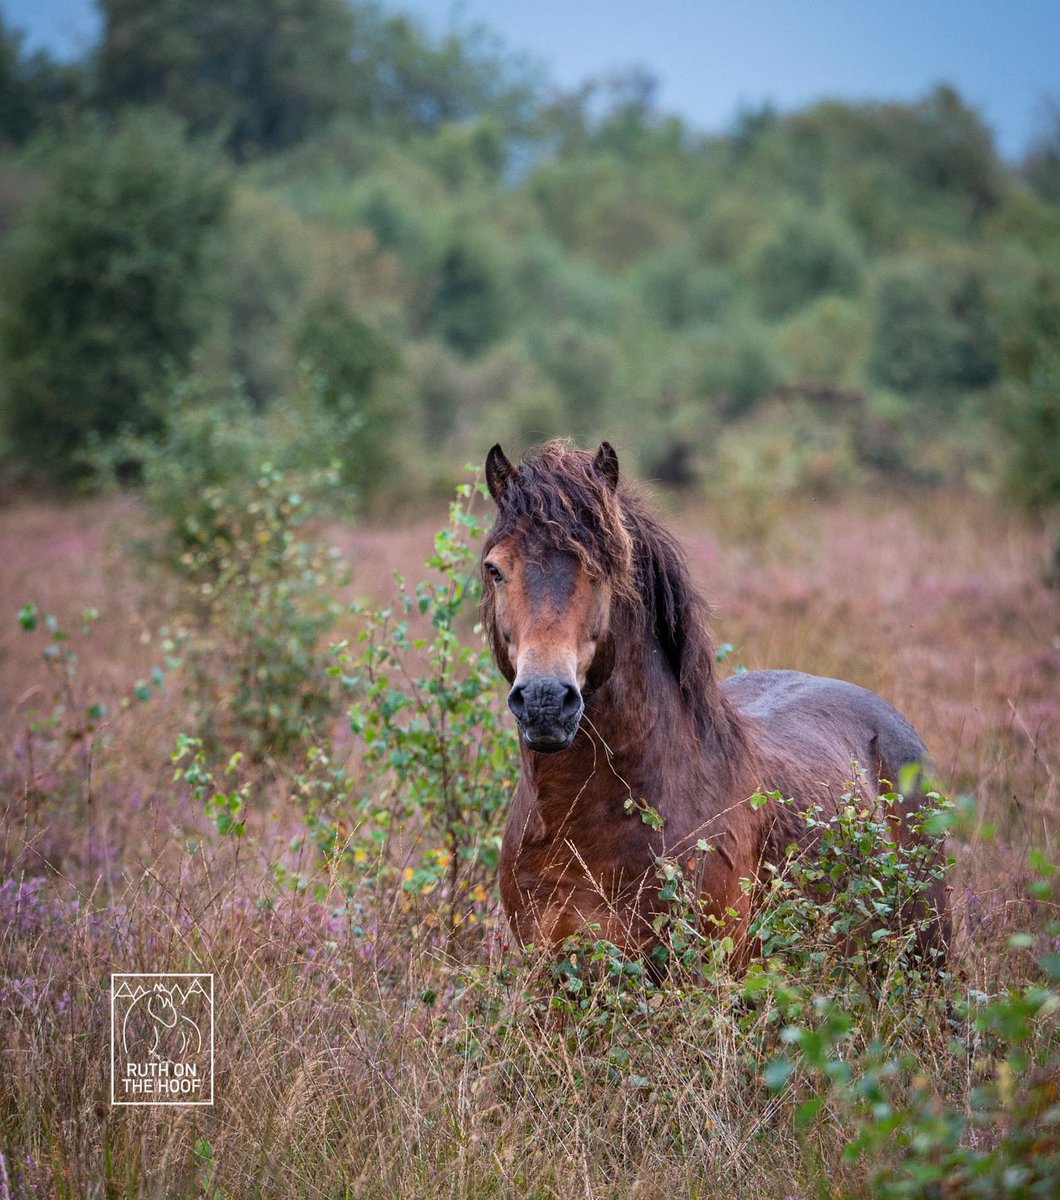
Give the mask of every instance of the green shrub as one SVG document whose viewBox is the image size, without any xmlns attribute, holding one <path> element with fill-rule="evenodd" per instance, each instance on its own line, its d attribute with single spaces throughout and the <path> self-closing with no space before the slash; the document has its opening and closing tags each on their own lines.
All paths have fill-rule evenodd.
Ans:
<svg viewBox="0 0 1060 1200">
<path fill-rule="evenodd" d="M 535 362 L 522 344 L 506 341 L 497 346 L 476 365 L 471 376 L 471 390 L 465 409 L 472 426 L 486 440 L 489 430 L 505 430 L 504 435 L 529 446 L 542 441 L 559 429 L 566 428 L 569 419 L 558 388 L 539 363 Z"/>
<path fill-rule="evenodd" d="M 428 159 L 449 187 L 456 188 L 477 184 L 496 185 L 499 181 L 507 159 L 508 151 L 504 130 L 498 121 L 488 119 L 470 123 L 443 125 L 437 135 L 425 148 Z"/>
<path fill-rule="evenodd" d="M 774 348 L 770 334 L 756 321 L 734 319 L 696 333 L 690 342 L 699 365 L 695 385 L 696 394 L 709 402 L 714 411 L 724 418 L 736 418 L 746 413 L 767 396 L 783 381 L 784 368 Z"/>
<path fill-rule="evenodd" d="M 380 246 L 397 254 L 411 266 L 421 265 L 432 252 L 432 221 L 430 213 L 408 181 L 399 174 L 387 174 L 377 170 L 354 182 L 352 186 L 344 184 L 337 202 L 345 205 L 341 212 L 329 211 L 325 214 L 336 226 L 361 225 L 371 230 Z"/>
<path fill-rule="evenodd" d="M 614 340 L 602 334 L 587 332 L 571 322 L 565 322 L 531 338 L 531 353 L 547 378 L 554 386 L 564 408 L 564 432 L 587 438 L 601 432 L 617 372 L 617 347 Z"/>
<path fill-rule="evenodd" d="M 264 419 L 236 400 L 204 396 L 201 382 L 179 387 L 171 400 L 166 434 L 159 440 L 134 442 L 129 449 L 141 461 L 145 503 L 159 534 L 150 554 L 181 583 L 166 641 L 167 652 L 180 663 L 195 716 L 195 733 L 211 744 L 246 749 L 256 755 L 283 754 L 313 735 L 318 725 L 334 711 L 338 692 L 321 659 L 321 642 L 339 612 L 333 589 L 346 577 L 336 552 L 327 550 L 309 533 L 309 523 L 325 499 L 335 499 L 339 489 L 338 470 L 323 465 L 299 470 L 269 460 L 271 451 L 298 452 L 286 438 L 277 446 Z"/>
<path fill-rule="evenodd" d="M 6 378 L 5 425 L 13 454 L 25 465 L 65 481 L 85 472 L 79 456 L 93 437 L 107 439 L 126 428 L 139 431 L 158 427 L 159 416 L 146 401 L 166 370 L 186 363 L 204 325 L 203 289 L 209 273 L 211 245 L 226 213 L 226 185 L 210 157 L 188 147 L 178 126 L 154 113 L 129 116 L 118 128 L 85 125 L 52 156 L 47 177 L 5 257 L 0 322 L 0 358 Z"/>
<path fill-rule="evenodd" d="M 1010 439 L 1010 453 L 1007 477 L 1009 491 L 1018 501 L 1029 507 L 1047 511 L 1060 508 L 1060 355 L 1055 351 L 1045 352 L 1029 372 L 1029 377 L 1024 384 L 1010 383 L 1006 391 L 1003 422 Z"/>
<path fill-rule="evenodd" d="M 43 670 L 37 681 L 26 689 L 17 720 L 22 730 L 5 770 L 6 818 L 0 830 L 0 875 L 12 879 L 38 874 L 42 866 L 59 867 L 69 870 L 77 863 L 95 872 L 110 853 L 106 831 L 92 815 L 98 812 L 100 798 L 108 796 L 111 778 L 104 768 L 124 712 L 138 729 L 157 716 L 144 709 L 165 686 L 165 667 L 153 664 L 144 676 L 115 684 L 86 669 L 85 660 L 91 661 L 100 613 L 92 607 L 63 619 L 30 601 L 16 615 L 23 634 L 38 642 Z M 80 830 L 72 844 L 64 844 L 58 831 Z"/>
<path fill-rule="evenodd" d="M 761 312 L 768 317 L 783 317 L 823 294 L 851 295 L 859 289 L 862 273 L 861 255 L 855 237 L 837 217 L 804 215 L 787 221 L 761 249 L 754 266 L 754 283 Z"/>
<path fill-rule="evenodd" d="M 306 314 L 297 337 L 297 353 L 312 375 L 315 392 L 325 413 L 331 418 L 335 438 L 329 452 L 339 460 L 343 481 L 356 489 L 362 500 L 369 501 L 385 488 L 396 489 L 398 427 L 403 426 L 403 397 L 391 384 L 402 367 L 398 347 L 391 337 L 358 314 L 339 298 L 331 295 L 314 303 Z"/>
<path fill-rule="evenodd" d="M 794 497 L 830 495 L 863 479 L 864 469 L 851 428 L 857 420 L 846 413 L 842 419 L 803 400 L 777 398 L 743 420 L 723 427 L 711 443 L 711 454 L 705 465 L 704 479 L 708 492 L 715 500 L 715 521 L 732 537 L 761 544 L 781 520 Z"/>
<path fill-rule="evenodd" d="M 791 365 L 795 380 L 802 383 L 851 388 L 856 387 L 862 382 L 869 354 L 872 333 L 871 320 L 863 305 L 843 297 L 827 295 L 805 306 L 792 316 L 780 327 L 778 339 L 779 348 Z"/>
<path fill-rule="evenodd" d="M 467 356 L 477 355 L 503 333 L 509 320 L 509 299 L 497 247 L 482 237 L 459 234 L 451 238 L 442 251 L 436 270 L 436 281 L 430 305 L 430 323 L 442 339 L 458 352 Z"/>
<path fill-rule="evenodd" d="M 646 260 L 637 273 L 639 290 L 648 314 L 666 328 L 677 329 L 718 320 L 732 307 L 737 291 L 736 279 L 726 271 L 696 263 L 692 247 L 680 244 Z"/>
<path fill-rule="evenodd" d="M 845 1133 L 844 1160 L 870 1167 L 873 1195 L 883 1200 L 932 1200 L 940 1195 L 983 1200 L 1000 1196 L 1031 1200 L 1055 1195 L 1060 1178 L 1056 1069 L 1060 959 L 1052 949 L 1036 955 L 1036 979 L 1025 985 L 1011 984 L 994 997 L 962 988 L 955 978 L 933 994 L 908 994 L 902 1005 L 886 995 L 876 1000 L 871 1022 L 832 995 L 785 988 L 772 994 L 783 1004 L 788 1020 L 779 1037 L 786 1049 L 767 1063 L 761 1077 L 772 1091 L 789 1095 L 795 1124 L 809 1135 L 826 1120 L 838 1122 Z M 1041 901 L 1052 894 L 1057 867 L 1036 851 L 1030 892 Z M 1009 948 L 1054 945 L 1060 923 L 1052 918 L 1041 931 L 1010 934 Z M 774 987 L 767 973 L 754 972 L 749 991 L 760 998 Z"/>
<path fill-rule="evenodd" d="M 350 727 L 363 743 L 357 782 L 336 765 L 327 746 L 318 746 L 309 757 L 296 793 L 306 812 L 307 836 L 319 851 L 331 875 L 345 884 L 351 900 L 362 904 L 365 894 L 381 888 L 384 903 L 400 887 L 406 910 L 418 927 L 444 937 L 451 947 L 490 927 L 503 814 L 514 785 L 518 759 L 515 735 L 498 692 L 494 664 L 478 632 L 467 643 L 481 594 L 476 543 L 483 533 L 471 502 L 486 490 L 461 484 L 448 527 L 437 534 L 427 565 L 436 575 L 410 592 L 400 580 L 396 606 L 378 609 L 354 608 L 363 625 L 354 643 L 339 643 L 333 674 L 358 697 L 350 711 Z"/>
<path fill-rule="evenodd" d="M 512 275 L 512 302 L 514 321 L 522 328 L 533 327 L 535 323 L 571 321 L 591 331 L 602 332 L 614 328 L 629 300 L 628 293 L 614 276 L 584 260 L 572 257 L 553 238 L 542 232 L 533 232 L 513 250 Z"/>
<path fill-rule="evenodd" d="M 334 713 L 338 693 L 321 660 L 321 642 L 340 612 L 333 593 L 346 576 L 336 552 L 321 546 L 302 529 L 314 511 L 308 494 L 337 484 L 335 473 L 321 472 L 309 477 L 287 473 L 266 462 L 246 485 L 235 492 L 220 488 L 208 490 L 203 499 L 209 512 L 209 532 L 197 549 L 188 550 L 179 560 L 192 620 L 174 632 L 174 642 L 191 687 L 202 733 L 223 744 L 246 747 L 256 755 L 282 755 L 314 735 L 321 722 Z"/>
<path fill-rule="evenodd" d="M 87 806 L 93 798 L 93 763 L 102 743 L 101 727 L 107 715 L 107 704 L 88 691 L 88 686 L 79 676 L 78 642 L 88 638 L 99 615 L 93 608 L 80 613 L 78 637 L 74 630 L 65 628 L 53 613 L 41 610 L 30 600 L 18 613 L 19 624 L 24 633 L 35 635 L 44 633 L 46 640 L 41 652 L 48 679 L 47 689 L 33 688 L 34 692 L 46 690 L 51 705 L 47 713 L 31 708 L 27 714 L 26 737 L 26 774 L 22 787 L 27 798 L 39 802 L 37 776 L 51 776 L 51 801 L 65 791 L 74 792 L 81 805 Z M 145 697 L 150 695 L 150 685 L 137 683 L 137 688 L 145 687 Z"/>
<path fill-rule="evenodd" d="M 938 408 L 951 410 L 959 390 L 980 388 L 994 381 L 999 369 L 998 333 L 978 272 L 945 263 L 908 260 L 889 267 L 879 278 L 874 301 L 874 336 L 869 368 L 873 377 L 885 386 L 929 401 Z"/>
<path fill-rule="evenodd" d="M 878 797 L 876 813 L 849 794 L 836 812 L 826 817 L 816 808 L 799 815 L 816 842 L 811 852 L 790 853 L 787 863 L 770 872 L 763 908 L 751 926 L 767 961 L 779 955 L 785 968 L 810 985 L 840 996 L 852 988 L 863 998 L 883 987 L 894 993 L 905 975 L 934 966 L 917 960 L 933 919 L 925 905 L 926 894 L 942 882 L 950 865 L 940 852 L 938 834 L 947 826 L 951 807 L 933 792 L 911 826 L 925 838 L 909 845 L 898 841 L 892 819 L 903 797 L 894 793 Z M 776 795 L 776 803 L 791 803 Z"/>
<path fill-rule="evenodd" d="M 1060 105 L 1055 100 L 1047 103 L 1040 122 L 1040 126 L 1022 164 L 1022 172 L 1028 183 L 1041 198 L 1055 204 L 1060 203 Z"/>
<path fill-rule="evenodd" d="M 237 383 L 259 412 L 295 387 L 298 382 L 296 337 L 310 300 L 316 269 L 329 248 L 316 229 L 269 195 L 243 186 L 234 190 L 227 235 L 216 253 L 216 273 L 210 329 L 202 351 L 202 369 Z"/>
</svg>

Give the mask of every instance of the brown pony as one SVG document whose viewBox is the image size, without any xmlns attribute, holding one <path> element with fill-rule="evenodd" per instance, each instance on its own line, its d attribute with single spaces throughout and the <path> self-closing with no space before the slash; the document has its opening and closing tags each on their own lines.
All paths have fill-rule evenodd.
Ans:
<svg viewBox="0 0 1060 1200">
<path fill-rule="evenodd" d="M 787 670 L 752 671 L 718 682 L 704 604 L 691 583 L 681 550 L 630 489 L 620 485 L 617 453 L 604 441 L 594 456 L 556 440 L 516 468 L 496 444 L 486 460 L 486 479 L 498 513 L 483 550 L 483 621 L 497 664 L 512 687 L 507 702 L 519 726 L 522 772 L 505 828 L 500 864 L 500 889 L 510 924 L 521 941 L 554 943 L 587 927 L 631 953 L 646 953 L 658 940 L 651 921 L 664 907 L 656 874 L 660 858 L 675 860 L 696 879 L 705 925 L 734 938 L 737 963 L 748 961 L 752 891 L 740 880 L 756 880 L 761 862 L 779 863 L 792 843 L 808 848 L 814 839 L 795 808 L 820 805 L 831 814 L 844 793 L 859 791 L 874 805 L 882 781 L 896 781 L 904 765 L 925 763 L 926 749 L 908 722 L 882 698 L 853 684 Z M 944 951 L 949 929 L 945 888 L 934 883 L 927 896 L 934 915 L 926 940 L 929 948 Z M 910 796 L 893 816 L 905 841 L 917 836 L 908 826 L 923 797 Z M 778 791 L 796 803 L 750 805 L 750 796 Z M 639 819 L 656 809 L 662 823 Z"/>
</svg>

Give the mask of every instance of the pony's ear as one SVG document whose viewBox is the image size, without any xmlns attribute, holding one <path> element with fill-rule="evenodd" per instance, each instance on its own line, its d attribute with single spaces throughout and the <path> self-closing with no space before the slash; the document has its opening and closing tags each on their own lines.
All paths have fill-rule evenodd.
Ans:
<svg viewBox="0 0 1060 1200">
<path fill-rule="evenodd" d="M 617 453 L 608 441 L 602 441 L 593 459 L 593 467 L 605 480 L 612 491 L 617 489 L 619 478 L 619 465 Z"/>
<path fill-rule="evenodd" d="M 498 442 L 489 450 L 485 464 L 485 477 L 490 494 L 495 502 L 499 502 L 504 485 L 511 477 L 515 475 L 517 470 L 508 459 Z"/>
</svg>

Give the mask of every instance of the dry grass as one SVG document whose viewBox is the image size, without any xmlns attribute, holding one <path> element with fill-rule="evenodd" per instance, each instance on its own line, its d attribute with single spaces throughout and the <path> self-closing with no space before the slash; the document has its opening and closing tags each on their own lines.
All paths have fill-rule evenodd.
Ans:
<svg viewBox="0 0 1060 1200">
<path fill-rule="evenodd" d="M 361 937 L 324 901 L 276 891 L 268 868 L 291 824 L 282 786 L 262 779 L 250 839 L 223 847 L 172 777 L 167 755 L 189 715 L 175 677 L 148 706 L 122 702 L 156 661 L 168 601 L 123 552 L 138 520 L 129 502 L 109 500 L 64 507 L 18 504 L 0 514 L 0 745 L 3 769 L 0 917 L 0 1197 L 249 1196 L 835 1196 L 868 1194 L 865 1169 L 840 1163 L 841 1113 L 829 1112 L 805 1132 L 792 1125 L 792 1100 L 769 1097 L 758 1080 L 770 1013 L 733 1017 L 733 982 L 640 996 L 616 1013 L 600 995 L 579 1020 L 543 1013 L 533 974 L 495 930 L 485 933 L 471 961 L 454 970 L 401 905 L 366 917 Z M 716 614 L 716 634 L 738 647 L 728 663 L 792 667 L 849 678 L 884 694 L 908 714 L 931 748 L 944 778 L 976 796 L 980 826 L 957 844 L 957 967 L 971 986 L 997 991 L 1001 974 L 1021 970 L 1003 942 L 1028 914 L 1020 897 L 1029 846 L 1050 844 L 1058 826 L 1057 598 L 1037 581 L 1042 545 L 1034 529 L 973 496 L 945 496 L 795 506 L 752 548 L 726 536 L 726 513 L 680 511 L 672 517 Z M 218 1063 L 213 1110 L 108 1107 L 108 977 L 111 971 L 214 971 L 218 981 Z M 52 710 L 39 636 L 21 633 L 14 614 L 31 597 L 73 629 L 82 608 L 99 608 L 101 620 L 79 648 L 78 703 L 101 699 L 109 706 L 88 787 L 82 742 L 26 732 L 33 713 Z M 415 578 L 441 514 L 405 528 L 334 530 L 354 569 L 353 591 L 380 600 L 396 567 Z M 970 1085 L 975 1070 L 952 1055 L 945 1019 L 930 1005 L 882 1035 L 913 1050 L 942 1090 Z"/>
</svg>

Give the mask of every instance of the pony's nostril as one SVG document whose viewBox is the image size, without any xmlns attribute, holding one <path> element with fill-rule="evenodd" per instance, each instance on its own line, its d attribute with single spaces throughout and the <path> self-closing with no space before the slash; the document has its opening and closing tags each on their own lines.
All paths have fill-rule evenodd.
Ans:
<svg viewBox="0 0 1060 1200">
<path fill-rule="evenodd" d="M 564 718 L 570 718 L 579 712 L 582 702 L 579 690 L 574 685 L 566 685 L 561 711 Z"/>
<path fill-rule="evenodd" d="M 527 712 L 524 688 L 520 685 L 516 685 L 511 690 L 509 694 L 507 703 L 514 716 L 521 721 L 526 719 Z"/>
</svg>

